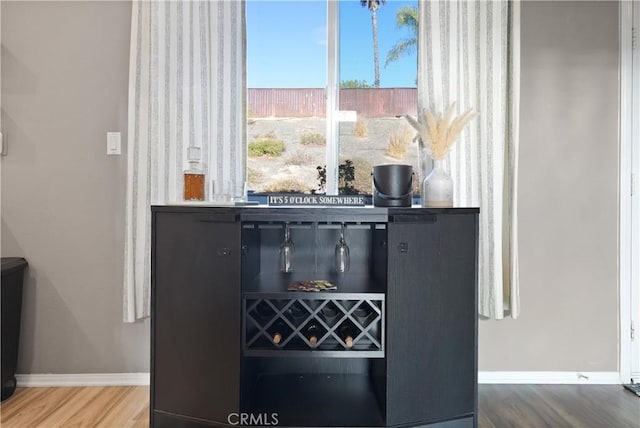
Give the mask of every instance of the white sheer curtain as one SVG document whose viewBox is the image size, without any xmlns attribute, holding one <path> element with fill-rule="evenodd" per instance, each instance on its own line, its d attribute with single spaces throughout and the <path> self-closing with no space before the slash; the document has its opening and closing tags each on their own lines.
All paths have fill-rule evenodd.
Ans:
<svg viewBox="0 0 640 428">
<path fill-rule="evenodd" d="M 474 107 L 480 114 L 465 130 L 447 158 L 446 165 L 454 180 L 455 206 L 480 206 L 479 270 L 479 315 L 493 319 L 501 319 L 507 316 L 516 318 L 520 312 L 518 274 L 517 196 L 519 88 L 519 47 L 520 1 L 490 1 L 478 0 L 456 1 L 420 1 L 419 64 L 419 108 L 429 108 L 443 111 L 455 100 L 461 111 Z"/>
<path fill-rule="evenodd" d="M 151 244 L 150 205 L 181 200 L 187 148 L 193 146 L 201 147 L 208 189 L 212 179 L 224 179 L 240 186 L 244 183 L 246 171 L 245 68 L 245 1 L 180 1 L 133 1 L 132 8 L 129 94 L 128 164 L 127 169 L 125 258 L 124 281 L 124 321 L 131 322 L 150 315 L 150 256 Z"/>
</svg>

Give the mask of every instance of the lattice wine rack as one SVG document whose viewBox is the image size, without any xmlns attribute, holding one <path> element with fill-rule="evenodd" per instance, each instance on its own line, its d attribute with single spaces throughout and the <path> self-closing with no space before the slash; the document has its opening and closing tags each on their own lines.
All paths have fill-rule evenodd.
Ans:
<svg viewBox="0 0 640 428">
<path fill-rule="evenodd" d="M 281 297 L 247 296 L 243 299 L 243 342 L 244 354 L 248 356 L 257 356 L 306 355 L 311 351 L 315 356 L 358 357 L 384 358 L 384 294 L 372 293 L 345 296 L 339 294 L 321 293 L 310 297 L 288 298 Z"/>
</svg>

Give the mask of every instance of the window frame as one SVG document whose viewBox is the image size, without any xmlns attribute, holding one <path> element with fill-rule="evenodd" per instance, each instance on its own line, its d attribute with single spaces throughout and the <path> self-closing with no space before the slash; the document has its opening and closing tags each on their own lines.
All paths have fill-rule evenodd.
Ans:
<svg viewBox="0 0 640 428">
<path fill-rule="evenodd" d="M 339 43 L 339 9 L 340 1 L 326 0 L 327 6 L 327 85 L 325 89 L 326 109 L 326 148 L 325 152 L 326 160 L 326 194 L 331 195 L 338 195 L 339 142 L 339 56 L 340 52 Z"/>
<path fill-rule="evenodd" d="M 326 7 L 326 55 L 325 59 L 326 65 L 326 80 L 324 89 L 325 107 L 325 137 L 326 141 L 325 152 L 325 174 L 324 193 L 328 195 L 340 195 L 340 130 L 342 113 L 340 109 L 340 92 L 341 88 L 340 73 L 340 11 L 341 3 L 349 0 L 323 0 Z M 260 196 L 265 196 L 268 192 L 256 192 L 249 190 L 254 199 Z M 371 193 L 362 195 L 369 201 L 372 197 Z M 414 202 L 419 199 L 419 195 L 414 195 Z M 420 4 L 418 0 L 416 6 L 420 9 Z M 259 1 L 257 0 L 242 0 L 246 1 Z"/>
</svg>

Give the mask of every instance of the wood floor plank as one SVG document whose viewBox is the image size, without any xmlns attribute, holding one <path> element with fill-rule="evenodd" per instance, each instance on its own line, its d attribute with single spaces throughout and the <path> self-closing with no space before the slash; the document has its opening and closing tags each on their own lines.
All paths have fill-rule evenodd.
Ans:
<svg viewBox="0 0 640 428">
<path fill-rule="evenodd" d="M 626 391 L 620 385 L 479 385 L 479 413 L 487 419 L 479 419 L 479 426 L 485 428 L 484 421 L 490 423 L 485 427 L 532 428 L 544 427 L 559 428 L 640 428 L 640 398 Z"/>
<path fill-rule="evenodd" d="M 131 428 L 148 428 L 149 426 L 149 412 L 148 405 L 147 403 L 147 407 L 141 410 L 133 419 L 132 423 Z"/>
<path fill-rule="evenodd" d="M 640 428 L 640 398 L 626 391 L 618 385 L 479 385 L 479 406 L 478 427 L 486 428 Z M 34 388 L 21 388 L 0 406 L 0 425 L 4 428 L 80 428 L 89 427 L 112 428 L 147 428 L 149 424 L 149 387 L 133 387 Z"/>
<path fill-rule="evenodd" d="M 480 408 L 479 407 L 478 416 L 478 426 L 484 428 L 498 428 L 491 420 L 484 409 Z"/>
<path fill-rule="evenodd" d="M 125 399 L 129 391 L 132 387 L 105 387 L 101 389 L 100 393 L 93 397 L 85 408 L 73 414 L 65 421 L 56 428 L 73 428 L 96 427 L 104 427 L 104 422 L 110 415 Z"/>
<path fill-rule="evenodd" d="M 84 411 L 90 404 L 101 392 L 102 388 L 55 388 L 62 390 L 67 393 L 64 400 L 57 402 L 58 406 L 43 418 L 41 426 L 49 428 L 56 428 L 61 426 L 73 415 Z M 40 421 L 34 421 L 35 424 Z"/>
<path fill-rule="evenodd" d="M 0 424 L 5 425 L 9 420 L 14 418 L 18 414 L 28 405 L 30 400 L 37 400 L 46 394 L 46 389 L 44 388 L 32 389 L 18 388 L 9 400 L 2 404 L 0 408 Z M 4 404 L 10 402 L 11 405 Z"/>
<path fill-rule="evenodd" d="M 2 428 L 43 427 L 52 426 L 48 419 L 54 416 L 58 412 L 72 405 L 74 397 L 80 392 L 78 388 L 30 388 L 22 391 L 21 395 L 15 398 L 20 399 L 17 410 L 8 405 L 5 413 L 5 404 L 2 405 Z M 37 389 L 34 394 L 30 393 L 32 389 Z"/>
<path fill-rule="evenodd" d="M 619 387 L 604 387 L 593 385 L 587 385 L 578 387 L 566 385 L 561 385 L 553 388 L 548 385 L 538 387 L 536 392 L 540 400 L 562 410 L 563 417 L 570 423 L 574 425 L 584 425 L 588 423 L 598 426 L 607 426 L 612 420 L 616 420 L 616 428 L 640 428 L 640 418 L 637 412 L 640 400 L 636 397 L 628 393 L 622 394 L 614 393 Z M 579 407 L 574 403 L 580 403 Z"/>
<path fill-rule="evenodd" d="M 148 389 L 130 387 L 123 399 L 116 404 L 97 426 L 107 428 L 114 427 L 131 428 L 141 423 L 148 428 L 149 422 L 149 393 Z"/>
<path fill-rule="evenodd" d="M 486 389 L 486 393 L 479 395 L 479 406 L 485 407 L 491 421 L 497 427 L 549 427 L 558 428 L 567 426 L 567 422 L 558 411 L 541 401 L 532 399 L 532 391 L 528 390 L 528 386 L 500 385 L 491 385 Z"/>
</svg>

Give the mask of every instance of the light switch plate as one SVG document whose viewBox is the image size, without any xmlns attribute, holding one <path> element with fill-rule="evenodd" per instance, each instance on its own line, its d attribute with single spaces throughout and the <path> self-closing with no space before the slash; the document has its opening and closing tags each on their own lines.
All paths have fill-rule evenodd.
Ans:
<svg viewBox="0 0 640 428">
<path fill-rule="evenodd" d="M 107 155 L 121 155 L 121 132 L 107 132 Z"/>
</svg>

